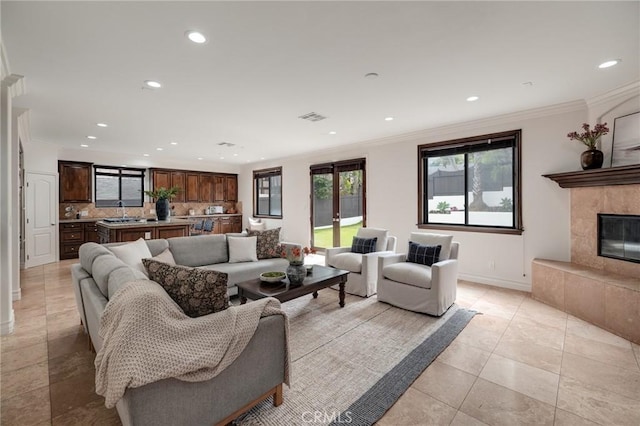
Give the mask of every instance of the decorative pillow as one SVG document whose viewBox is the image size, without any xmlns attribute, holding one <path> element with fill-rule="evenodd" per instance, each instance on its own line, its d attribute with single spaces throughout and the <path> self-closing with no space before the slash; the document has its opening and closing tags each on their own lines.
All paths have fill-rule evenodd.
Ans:
<svg viewBox="0 0 640 426">
<path fill-rule="evenodd" d="M 153 257 L 144 239 L 141 238 L 133 242 L 119 246 L 108 247 L 115 255 L 118 258 L 124 262 L 124 263 L 141 271 L 147 276 L 147 272 L 142 263 L 143 259 Z"/>
<path fill-rule="evenodd" d="M 227 238 L 229 249 L 229 263 L 250 262 L 258 262 L 256 251 L 257 237 L 231 237 L 227 236 Z"/>
<path fill-rule="evenodd" d="M 441 260 L 446 260 L 450 258 L 451 245 L 453 237 L 452 235 L 441 234 L 437 234 L 418 232 L 412 232 L 410 236 L 409 240 L 423 245 L 430 245 L 434 246 L 438 245 L 442 246 L 439 258 Z"/>
<path fill-rule="evenodd" d="M 257 258 L 260 259 L 267 259 L 269 258 L 280 257 L 278 252 L 280 237 L 280 227 L 262 231 L 256 231 L 248 230 L 248 237 L 257 236 L 256 250 Z"/>
<path fill-rule="evenodd" d="M 150 259 L 154 260 L 171 265 L 176 265 L 176 263 L 172 253 L 171 252 L 169 248 L 168 248 L 159 254 Z"/>
<path fill-rule="evenodd" d="M 427 266 L 431 266 L 439 261 L 440 252 L 442 247 L 441 245 L 433 246 L 427 245 L 423 245 L 410 241 L 409 244 L 409 249 L 407 257 L 407 262 L 422 264 Z"/>
<path fill-rule="evenodd" d="M 352 242 L 351 253 L 358 253 L 365 254 L 370 253 L 376 251 L 377 237 L 373 238 L 362 238 L 354 236 Z"/>
<path fill-rule="evenodd" d="M 262 231 L 266 230 L 266 223 L 262 223 L 252 224 L 250 223 L 248 229 L 247 227 L 247 231 Z"/>
<path fill-rule="evenodd" d="M 197 317 L 224 310 L 228 307 L 227 283 L 228 279 L 228 274 L 212 270 L 180 266 L 174 266 L 151 259 L 143 259 L 142 261 L 148 272 L 149 278 L 162 286 L 173 300 L 178 304 L 185 314 L 191 317 Z"/>
</svg>

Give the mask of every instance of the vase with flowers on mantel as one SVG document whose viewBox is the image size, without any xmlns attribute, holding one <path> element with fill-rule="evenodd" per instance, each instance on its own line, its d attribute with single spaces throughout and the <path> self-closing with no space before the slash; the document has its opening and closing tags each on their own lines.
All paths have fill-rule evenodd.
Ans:
<svg viewBox="0 0 640 426">
<path fill-rule="evenodd" d="M 583 123 L 582 128 L 584 132 L 580 134 L 574 131 L 566 135 L 571 140 L 578 140 L 587 146 L 589 149 L 581 154 L 581 165 L 583 170 L 597 169 L 602 167 L 604 156 L 602 151 L 597 148 L 598 144 L 600 141 L 600 137 L 608 133 L 607 123 L 601 124 L 596 124 L 592 130 L 590 129 L 590 125 L 586 123 Z"/>
</svg>

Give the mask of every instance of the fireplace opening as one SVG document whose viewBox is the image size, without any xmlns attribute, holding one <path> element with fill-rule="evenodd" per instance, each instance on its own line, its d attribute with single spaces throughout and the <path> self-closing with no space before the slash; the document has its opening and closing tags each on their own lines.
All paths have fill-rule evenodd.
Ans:
<svg viewBox="0 0 640 426">
<path fill-rule="evenodd" d="M 634 215 L 598 214 L 598 255 L 600 256 L 638 263 L 640 263 L 640 216 Z"/>
</svg>

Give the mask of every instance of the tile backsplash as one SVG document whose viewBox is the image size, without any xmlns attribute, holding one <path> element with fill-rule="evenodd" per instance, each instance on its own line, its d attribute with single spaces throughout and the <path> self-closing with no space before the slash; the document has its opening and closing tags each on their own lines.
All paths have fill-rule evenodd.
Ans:
<svg viewBox="0 0 640 426">
<path fill-rule="evenodd" d="M 121 209 L 114 207 L 110 208 L 96 207 L 94 203 L 59 203 L 59 218 L 62 220 L 76 218 L 76 214 L 86 210 L 88 215 L 80 217 L 84 219 L 93 218 L 116 217 L 122 214 Z M 229 212 L 230 209 L 235 209 L 237 213 L 242 213 L 242 203 L 225 202 L 227 203 L 170 203 L 172 216 L 179 216 L 188 215 L 191 208 L 197 215 L 205 214 L 206 208 L 212 205 L 222 205 L 225 213 Z M 146 202 L 143 207 L 126 207 L 126 212 L 128 216 L 142 217 L 151 215 L 151 209 L 155 210 L 155 203 L 151 202 Z M 72 211 L 67 212 L 66 207 L 72 207 Z"/>
</svg>

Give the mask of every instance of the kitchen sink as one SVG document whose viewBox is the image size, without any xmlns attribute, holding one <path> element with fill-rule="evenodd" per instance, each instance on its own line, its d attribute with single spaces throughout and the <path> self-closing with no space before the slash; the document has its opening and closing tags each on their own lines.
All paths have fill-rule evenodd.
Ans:
<svg viewBox="0 0 640 426">
<path fill-rule="evenodd" d="M 104 222 L 109 223 L 131 223 L 140 222 L 144 220 L 145 219 L 134 217 L 129 217 L 121 218 L 123 217 L 119 217 L 117 218 L 106 218 L 102 219 Z"/>
</svg>

